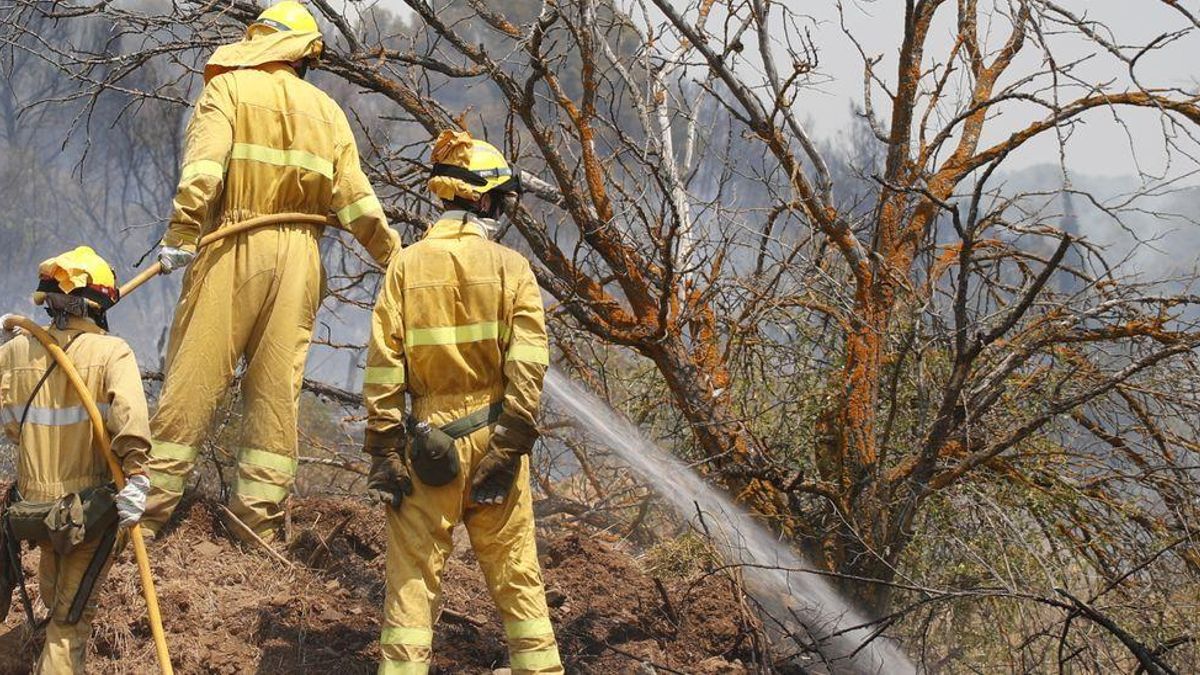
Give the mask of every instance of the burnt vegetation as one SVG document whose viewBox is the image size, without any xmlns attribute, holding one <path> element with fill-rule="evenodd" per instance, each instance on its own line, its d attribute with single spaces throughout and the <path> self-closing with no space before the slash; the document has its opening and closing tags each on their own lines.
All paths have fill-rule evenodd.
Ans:
<svg viewBox="0 0 1200 675">
<path fill-rule="evenodd" d="M 1200 102 L 1195 85 L 1161 82 L 1145 63 L 1200 31 L 1200 17 L 1180 1 L 1147 2 L 1162 28 L 1150 39 L 1136 40 L 1087 16 L 1085 3 L 1038 0 L 907 0 L 882 52 L 846 18 L 860 8 L 832 1 L 818 22 L 798 3 L 773 1 L 572 0 L 512 2 L 404 0 L 397 15 L 366 2 L 313 0 L 325 27 L 326 51 L 315 78 L 348 109 L 389 217 L 412 240 L 436 212 L 424 188 L 427 140 L 441 128 L 462 127 L 498 143 L 523 171 L 530 193 L 501 239 L 530 256 L 549 303 L 556 367 L 586 383 L 797 546 L 929 670 L 1185 672 L 1199 660 L 1195 633 L 1200 604 L 1200 459 L 1194 247 L 1155 268 L 1147 222 L 1188 229 Z M 250 2 L 110 3 L 0 0 L 5 200 L 28 203 L 39 150 L 52 146 L 30 127 L 52 128 L 79 186 L 84 231 L 111 238 L 130 260 L 152 242 L 171 195 L 177 133 L 204 59 L 215 45 L 237 38 L 260 9 Z M 607 529 L 647 548 L 670 534 L 643 476 L 630 476 L 565 419 L 546 417 L 541 512 Z M 317 342 L 355 364 L 377 275 L 351 245 L 327 251 L 332 295 Z M 360 412 L 345 388 L 313 383 L 326 426 L 307 430 L 308 489 L 353 492 L 341 474 L 361 470 L 346 428 Z M 1077 184 L 1067 167 L 1077 126 L 1100 117 L 1112 125 L 1113 146 L 1168 158 L 1161 172 L 1130 161 L 1131 188 L 1114 195 Z M 805 102 L 827 82 L 821 40 L 840 40 L 861 57 L 862 105 L 840 143 L 814 135 Z M 1033 144 L 1055 147 L 1060 164 L 1032 186 L 1008 166 Z M 27 248 L 38 214 L 20 214 L 0 228 L 3 241 Z M 161 296 L 135 304 L 146 321 L 162 319 Z M 575 470 L 567 477 L 550 469 L 555 453 Z M 1130 116 L 1154 117 L 1154 125 L 1128 126 Z M 97 188 L 114 211 L 96 213 Z"/>
</svg>

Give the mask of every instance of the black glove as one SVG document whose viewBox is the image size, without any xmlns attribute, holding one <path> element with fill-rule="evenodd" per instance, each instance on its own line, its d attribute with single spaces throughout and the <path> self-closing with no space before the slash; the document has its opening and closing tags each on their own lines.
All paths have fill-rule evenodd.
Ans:
<svg viewBox="0 0 1200 675">
<path fill-rule="evenodd" d="M 512 487 L 520 467 L 521 457 L 530 453 L 538 435 L 537 429 L 522 419 L 505 412 L 500 415 L 489 443 L 489 449 L 476 467 L 471 483 L 471 500 L 478 504 L 495 505 L 504 503 Z"/>
<path fill-rule="evenodd" d="M 514 483 L 520 464 L 521 455 L 490 451 L 482 458 L 475 471 L 472 481 L 471 501 L 479 504 L 490 505 L 503 504 Z"/>
<path fill-rule="evenodd" d="M 400 506 L 405 496 L 412 495 L 413 485 L 407 468 L 401 456 L 396 452 L 372 456 L 371 467 L 367 482 L 367 496 L 373 501 L 396 508 Z"/>
</svg>

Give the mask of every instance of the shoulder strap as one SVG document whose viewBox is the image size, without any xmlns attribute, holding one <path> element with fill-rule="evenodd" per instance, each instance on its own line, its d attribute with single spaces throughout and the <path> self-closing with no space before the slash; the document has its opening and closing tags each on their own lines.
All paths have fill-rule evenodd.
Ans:
<svg viewBox="0 0 1200 675">
<path fill-rule="evenodd" d="M 34 399 L 49 377 L 57 367 L 58 363 L 51 356 L 51 363 L 35 386 L 25 404 L 19 423 L 18 434 L 18 439 L 22 431 Z M 81 332 L 71 338 L 63 348 L 65 354 L 77 339 L 85 333 Z"/>
</svg>

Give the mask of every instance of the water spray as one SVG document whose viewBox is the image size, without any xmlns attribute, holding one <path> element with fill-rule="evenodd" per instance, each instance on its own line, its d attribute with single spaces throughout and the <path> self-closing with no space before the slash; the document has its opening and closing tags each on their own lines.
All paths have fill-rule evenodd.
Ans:
<svg viewBox="0 0 1200 675">
<path fill-rule="evenodd" d="M 654 479 L 649 483 L 685 519 L 699 510 L 720 554 L 729 564 L 740 565 L 748 590 L 768 615 L 795 633 L 811 635 L 819 653 L 835 672 L 915 674 L 918 669 L 894 643 L 878 634 L 879 626 L 858 613 L 792 548 L 779 540 L 736 504 L 684 464 L 646 438 L 638 428 L 596 396 L 552 368 L 545 377 L 545 391 L 556 403 L 565 408 L 642 476 Z"/>
</svg>

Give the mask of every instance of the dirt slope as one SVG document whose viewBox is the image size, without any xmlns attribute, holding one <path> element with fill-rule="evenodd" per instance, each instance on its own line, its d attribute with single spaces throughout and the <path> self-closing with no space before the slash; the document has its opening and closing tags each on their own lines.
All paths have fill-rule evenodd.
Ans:
<svg viewBox="0 0 1200 675">
<path fill-rule="evenodd" d="M 383 588 L 384 543 L 380 513 L 350 501 L 298 500 L 293 505 L 292 542 L 287 555 L 296 565 L 292 570 L 260 551 L 235 545 L 208 503 L 191 504 L 179 525 L 150 548 L 165 624 L 177 673 L 374 673 Z M 739 659 L 750 659 L 750 642 L 739 625 L 740 610 L 729 581 L 721 576 L 663 579 L 661 591 L 631 555 L 585 531 L 557 529 L 541 532 L 540 550 L 561 651 L 568 673 L 624 673 L 657 672 L 743 673 Z M 435 632 L 434 673 L 488 673 L 507 662 L 502 628 L 464 536 L 446 569 L 444 610 Z M 90 672 L 147 673 L 157 671 L 130 551 L 120 557 L 100 595 L 100 606 L 89 664 Z M 19 605 L 0 628 L 0 673 L 26 673 L 40 646 L 41 632 L 31 635 L 23 626 Z M 36 553 L 27 553 L 24 560 L 36 596 Z"/>
</svg>

